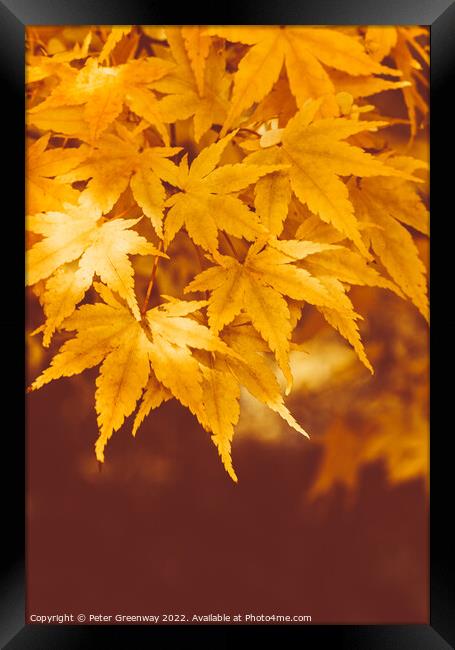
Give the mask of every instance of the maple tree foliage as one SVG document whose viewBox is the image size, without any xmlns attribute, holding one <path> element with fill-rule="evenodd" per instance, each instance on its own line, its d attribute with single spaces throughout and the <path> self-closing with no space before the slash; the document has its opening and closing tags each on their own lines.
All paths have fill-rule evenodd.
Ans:
<svg viewBox="0 0 455 650">
<path fill-rule="evenodd" d="M 134 26 L 84 28 L 65 36 L 65 29 L 28 30 L 27 51 L 27 281 L 43 306 L 42 343 L 48 348 L 56 331 L 64 341 L 47 368 L 32 382 L 30 390 L 100 365 L 94 398 L 100 432 L 94 448 L 99 462 L 104 461 L 106 443 L 134 411 L 133 435 L 151 411 L 173 397 L 190 410 L 212 438 L 230 478 L 237 480 L 231 457 L 231 443 L 239 417 L 241 388 L 280 415 L 295 431 L 308 435 L 284 403 L 293 381 L 289 358 L 304 310 L 315 309 L 351 345 L 368 371 L 374 372 L 361 338 L 358 313 L 350 297 L 351 285 L 376 287 L 410 300 L 428 320 L 427 280 L 414 237 L 428 235 L 426 161 L 408 151 L 424 127 L 428 111 L 425 96 L 428 49 L 428 31 L 420 28 L 217 27 L 195 26 L 158 28 Z M 379 100 L 386 92 L 402 95 L 405 116 L 388 115 Z M 397 125 L 409 129 L 407 146 L 398 146 L 393 131 Z"/>
</svg>

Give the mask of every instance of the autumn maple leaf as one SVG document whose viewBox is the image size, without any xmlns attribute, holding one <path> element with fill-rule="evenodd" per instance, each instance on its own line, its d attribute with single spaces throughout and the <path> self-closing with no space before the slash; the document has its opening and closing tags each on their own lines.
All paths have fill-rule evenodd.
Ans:
<svg viewBox="0 0 455 650">
<path fill-rule="evenodd" d="M 96 444 L 97 459 L 104 462 L 104 448 L 112 433 L 120 428 L 125 420 L 133 411 L 144 389 L 149 381 L 149 389 L 159 381 L 165 389 L 159 389 L 163 399 L 170 393 L 194 412 L 199 412 L 202 407 L 202 378 L 198 363 L 192 354 L 192 349 L 202 349 L 236 357 L 235 353 L 206 327 L 187 316 L 205 305 L 205 301 L 175 301 L 147 311 L 142 322 L 135 319 L 127 305 L 120 303 L 106 286 L 94 283 L 104 302 L 79 307 L 61 326 L 68 331 L 77 330 L 76 336 L 66 342 L 54 357 L 50 365 L 31 385 L 32 391 L 57 378 L 76 374 L 102 363 L 96 383 L 97 387 L 95 398 L 100 434 Z M 142 417 L 145 409 L 152 403 L 146 392 L 146 406 L 140 412 Z M 151 366 L 154 374 L 150 380 Z"/>
<path fill-rule="evenodd" d="M 280 415 L 293 429 L 305 436 L 309 437 L 307 433 L 297 422 L 285 405 L 277 378 L 267 356 L 269 349 L 267 345 L 254 327 L 249 324 L 243 317 L 239 316 L 223 330 L 221 336 L 239 356 L 226 358 L 226 363 L 230 370 L 240 383 L 258 400 Z"/>
<path fill-rule="evenodd" d="M 73 280 L 63 280 L 64 276 L 58 276 L 53 282 L 50 300 L 54 298 L 57 292 L 61 303 L 65 295 L 65 314 L 80 301 L 92 282 L 94 274 L 125 299 L 136 318 L 140 318 L 139 310 L 134 292 L 134 270 L 127 255 L 133 254 L 165 256 L 143 237 L 131 229 L 139 220 L 112 219 L 107 221 L 97 209 L 88 210 L 82 205 L 75 206 L 65 205 L 65 212 L 48 212 L 28 217 L 28 229 L 43 236 L 42 240 L 38 242 L 28 251 L 26 280 L 28 285 L 32 285 L 50 276 L 64 264 L 79 259 L 78 268 L 72 274 Z M 54 321 L 53 328 L 57 326 Z M 62 317 L 61 313 L 57 321 Z"/>
<path fill-rule="evenodd" d="M 197 34 L 192 28 L 167 28 L 166 33 L 176 67 L 165 76 L 152 84 L 153 89 L 166 95 L 159 101 L 158 108 L 169 123 L 193 117 L 195 141 L 199 142 L 202 137 L 213 124 L 221 125 L 225 120 L 229 107 L 229 92 L 231 85 L 231 77 L 226 73 L 224 56 L 207 47 L 207 42 L 210 46 L 210 38 L 197 27 Z"/>
<path fill-rule="evenodd" d="M 283 169 L 283 165 L 229 164 L 217 167 L 224 150 L 236 133 L 232 133 L 215 143 L 205 148 L 194 160 L 189 169 L 186 156 L 175 171 L 172 182 L 180 191 L 169 197 L 165 203 L 170 209 L 167 214 L 165 224 L 165 242 L 167 247 L 184 224 L 188 233 L 195 243 L 209 251 L 216 251 L 218 247 L 218 230 L 220 229 L 232 235 L 252 241 L 257 236 L 264 233 L 264 229 L 259 222 L 255 213 L 251 211 L 245 203 L 231 193 L 236 192 L 254 183 L 263 176 Z"/>
<path fill-rule="evenodd" d="M 361 177 L 378 176 L 395 176 L 408 179 L 412 176 L 387 165 L 362 149 L 341 141 L 362 131 L 374 131 L 385 123 L 352 120 L 344 117 L 319 119 L 315 117 L 322 100 L 308 102 L 290 121 L 285 128 L 276 132 L 266 132 L 262 139 L 266 147 L 246 157 L 246 162 L 256 164 L 282 164 L 289 165 L 289 177 L 290 187 L 301 202 L 324 221 L 330 223 L 338 230 L 354 242 L 362 253 L 367 254 L 346 185 L 340 177 L 352 175 Z M 290 198 L 290 192 L 283 179 L 280 191 L 281 199 L 274 199 L 275 203 L 280 200 L 284 203 Z M 278 220 L 283 220 L 284 208 Z M 259 208 L 263 212 L 271 207 Z"/>
<path fill-rule="evenodd" d="M 341 93 L 350 95 L 354 99 L 365 98 L 390 90 L 400 90 L 408 88 L 411 85 L 409 81 L 405 80 L 396 81 L 373 76 L 369 75 L 352 77 L 347 73 L 336 71 L 331 72 L 331 79 L 334 85 L 335 91 L 337 94 Z"/>
<path fill-rule="evenodd" d="M 99 54 L 98 59 L 99 63 L 104 63 L 108 62 L 111 55 L 115 48 L 122 39 L 131 32 L 133 26 L 113 26 Z"/>
<path fill-rule="evenodd" d="M 83 105 L 83 117 L 89 128 L 89 137 L 93 143 L 119 115 L 125 102 L 133 112 L 146 119 L 157 128 L 164 141 L 168 142 L 168 135 L 162 116 L 158 110 L 154 110 L 157 101 L 148 87 L 155 80 L 165 75 L 173 67 L 172 63 L 155 57 L 133 60 L 115 67 L 101 66 L 96 58 L 91 57 L 80 71 L 74 70 L 73 74 L 63 80 L 44 101 L 29 111 L 31 115 L 50 108 Z"/>
<path fill-rule="evenodd" d="M 289 309 L 284 296 L 308 302 L 314 305 L 321 305 L 337 308 L 337 304 L 320 282 L 304 269 L 296 267 L 293 263 L 319 251 L 331 249 L 332 245 L 300 241 L 276 241 L 264 249 L 264 242 L 260 240 L 249 249 L 243 264 L 232 256 L 214 255 L 217 265 L 202 272 L 186 287 L 185 292 L 208 290 L 212 292 L 209 302 L 208 317 L 210 326 L 215 332 L 219 332 L 243 310 L 251 319 L 252 324 L 274 352 L 279 365 L 285 375 L 289 390 L 292 383 L 292 378 L 289 366 L 289 347 L 292 328 Z"/>
<path fill-rule="evenodd" d="M 413 183 L 394 179 L 371 178 L 362 180 L 360 186 L 349 183 L 350 194 L 360 221 L 372 225 L 365 232 L 374 252 L 397 285 L 413 302 L 425 318 L 428 319 L 428 304 L 426 270 L 412 237 L 405 224 L 425 234 L 429 233 L 429 213 Z M 426 169 L 427 165 L 421 161 L 404 156 L 387 157 L 388 165 L 411 173 L 419 169 Z"/>
<path fill-rule="evenodd" d="M 327 305 L 321 305 L 317 307 L 329 324 L 341 334 L 353 347 L 359 358 L 366 368 L 373 373 L 373 369 L 362 344 L 357 321 L 363 320 L 361 315 L 356 312 L 345 288 L 352 285 L 381 287 L 392 291 L 401 297 L 404 297 L 398 286 L 383 276 L 359 254 L 340 246 L 334 250 L 322 251 L 305 260 L 305 267 L 326 289 L 338 306 L 337 310 Z"/>
<path fill-rule="evenodd" d="M 163 237 L 162 225 L 165 191 L 162 182 L 173 178 L 173 166 L 167 159 L 181 151 L 181 147 L 161 147 L 147 146 L 141 131 L 145 126 L 141 124 L 135 131 L 130 131 L 121 125 L 116 125 L 118 135 L 108 134 L 101 136 L 84 161 L 69 173 L 60 175 L 59 180 L 69 183 L 90 179 L 86 187 L 80 196 L 80 202 L 98 209 L 105 213 L 109 212 L 122 193 L 130 185 L 134 198 L 144 213 L 150 220 L 158 236 Z"/>
<path fill-rule="evenodd" d="M 308 99 L 334 94 L 334 86 L 324 66 L 344 71 L 352 75 L 380 74 L 399 75 L 399 71 L 381 65 L 368 56 L 361 44 L 351 37 L 331 29 L 323 28 L 293 27 L 258 27 L 253 30 L 247 30 L 241 27 L 215 27 L 208 30 L 208 34 L 216 34 L 230 41 L 243 43 L 252 47 L 240 62 L 235 78 L 231 107 L 221 134 L 227 131 L 242 113 L 269 93 L 277 80 L 285 62 L 291 89 L 300 109 Z"/>
<path fill-rule="evenodd" d="M 303 435 L 308 436 L 304 429 L 299 425 L 285 406 L 278 382 L 271 366 L 264 354 L 268 352 L 267 347 L 254 329 L 248 324 L 240 320 L 224 329 L 222 337 L 237 354 L 237 356 L 211 357 L 204 360 L 200 365 L 203 378 L 202 384 L 204 409 L 196 414 L 203 427 L 212 434 L 212 439 L 218 450 L 224 466 L 226 470 L 233 480 L 237 481 L 231 458 L 231 445 L 234 434 L 234 430 L 240 416 L 240 389 L 243 385 L 254 397 L 278 414 L 294 429 Z"/>
</svg>

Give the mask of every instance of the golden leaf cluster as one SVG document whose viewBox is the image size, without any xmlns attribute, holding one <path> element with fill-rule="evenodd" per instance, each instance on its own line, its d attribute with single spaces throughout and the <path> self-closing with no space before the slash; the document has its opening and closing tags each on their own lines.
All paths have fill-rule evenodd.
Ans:
<svg viewBox="0 0 455 650">
<path fill-rule="evenodd" d="M 231 458 L 231 443 L 240 412 L 241 387 L 281 416 L 294 430 L 307 435 L 286 407 L 279 372 L 284 376 L 284 393 L 289 394 L 293 379 L 289 359 L 303 307 L 316 310 L 352 345 L 363 365 L 373 370 L 360 336 L 358 314 L 348 294 L 352 285 L 380 287 L 412 301 L 426 319 L 428 310 L 425 270 L 414 237 L 428 234 L 426 163 L 413 146 L 425 132 L 428 37 L 426 29 L 410 27 L 367 28 L 199 26 L 27 29 L 27 228 L 29 235 L 26 276 L 43 308 L 43 346 L 49 346 L 55 331 L 66 340 L 31 388 L 101 365 L 94 395 L 100 433 L 95 445 L 98 461 L 104 460 L 106 442 L 135 410 L 133 435 L 150 411 L 173 397 L 190 410 L 213 439 L 228 474 L 237 481 Z M 402 115 L 389 114 L 380 98 L 393 96 L 403 106 Z M 407 130 L 406 142 L 396 136 Z"/>
</svg>

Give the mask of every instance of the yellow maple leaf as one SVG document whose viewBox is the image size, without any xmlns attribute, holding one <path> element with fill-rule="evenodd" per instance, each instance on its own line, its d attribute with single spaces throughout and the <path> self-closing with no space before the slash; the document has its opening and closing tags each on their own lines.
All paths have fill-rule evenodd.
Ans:
<svg viewBox="0 0 455 650">
<path fill-rule="evenodd" d="M 329 324 L 351 343 L 363 364 L 373 373 L 373 368 L 368 360 L 360 336 L 356 320 L 362 320 L 361 316 L 355 312 L 352 304 L 346 293 L 343 283 L 350 285 L 376 286 L 390 290 L 402 297 L 404 297 L 398 286 L 383 276 L 360 255 L 343 247 L 329 251 L 322 251 L 312 256 L 305 263 L 306 268 L 323 284 L 336 302 L 344 307 L 343 309 L 335 309 L 325 306 L 317 307 Z"/>
<path fill-rule="evenodd" d="M 92 33 L 88 32 L 80 46 L 78 42 L 71 50 L 59 52 L 46 57 L 39 55 L 28 54 L 26 61 L 26 77 L 27 83 L 33 83 L 41 81 L 51 76 L 57 76 L 61 79 L 68 78 L 72 78 L 74 73 L 72 69 L 68 64 L 74 61 L 87 58 L 92 37 Z"/>
<path fill-rule="evenodd" d="M 166 28 L 167 37 L 176 67 L 161 79 L 153 83 L 153 89 L 166 95 L 159 102 L 158 107 L 164 119 L 173 122 L 193 117 L 194 137 L 197 143 L 213 124 L 221 125 L 224 121 L 229 107 L 229 91 L 231 84 L 230 75 L 226 73 L 225 59 L 222 52 L 215 52 L 213 48 L 206 50 L 211 40 L 196 27 L 182 28 Z M 195 45 L 195 39 L 199 45 Z"/>
<path fill-rule="evenodd" d="M 73 262 L 60 267 L 47 279 L 44 292 L 40 296 L 40 301 L 43 307 L 46 320 L 43 326 L 43 346 L 48 347 L 55 331 L 67 317 L 72 314 L 77 304 L 82 301 L 88 288 L 88 283 L 85 273 L 79 270 L 77 262 Z"/>
<path fill-rule="evenodd" d="M 166 256 L 131 228 L 140 220 L 108 219 L 103 218 L 100 211 L 87 209 L 82 205 L 75 206 L 65 205 L 65 212 L 49 212 L 28 217 L 28 229 L 43 236 L 42 240 L 38 242 L 28 251 L 26 281 L 30 285 L 47 278 L 64 264 L 79 259 L 79 264 L 74 281 L 79 291 L 71 294 L 72 298 L 65 292 L 66 300 L 76 300 L 78 295 L 90 287 L 94 274 L 126 300 L 136 318 L 140 318 L 137 302 L 134 292 L 134 270 L 127 255 L 132 254 Z M 58 276 L 54 283 L 67 283 L 63 276 Z M 73 292 L 73 283 L 69 291 Z"/>
<path fill-rule="evenodd" d="M 327 275 L 335 278 L 349 285 L 375 286 L 391 290 L 398 295 L 402 296 L 400 289 L 392 282 L 380 274 L 378 270 L 359 254 L 344 247 L 340 246 L 338 248 L 328 251 L 322 251 L 308 259 L 305 264 L 309 271 L 317 277 L 321 275 Z"/>
<path fill-rule="evenodd" d="M 255 330 L 240 317 L 223 330 L 222 337 L 237 354 L 222 357 L 218 355 L 204 353 L 198 356 L 199 364 L 203 379 L 202 383 L 203 395 L 203 409 L 199 409 L 196 413 L 198 420 L 206 430 L 212 433 L 212 439 L 217 448 L 225 468 L 230 477 L 237 483 L 237 476 L 233 467 L 231 456 L 231 446 L 235 427 L 239 420 L 241 387 L 245 387 L 252 395 L 282 417 L 295 430 L 308 437 L 304 429 L 299 425 L 285 406 L 278 382 L 270 363 L 263 355 L 269 350 Z"/>
<path fill-rule="evenodd" d="M 274 120 L 278 120 L 278 127 L 285 126 L 289 119 L 294 116 L 298 109 L 295 99 L 291 92 L 288 81 L 286 77 L 280 77 L 269 94 L 258 104 L 248 120 L 248 127 L 258 129 L 258 133 L 265 124 L 269 124 Z M 243 145 L 247 147 L 254 145 L 248 138 Z"/>
<path fill-rule="evenodd" d="M 167 214 L 165 224 L 165 242 L 167 247 L 184 224 L 189 235 L 195 243 L 209 251 L 216 251 L 218 247 L 218 229 L 233 235 L 251 241 L 257 236 L 265 232 L 255 213 L 250 210 L 246 204 L 232 194 L 254 183 L 260 178 L 284 167 L 280 165 L 228 164 L 217 167 L 224 150 L 236 133 L 233 133 L 206 148 L 194 159 L 189 170 L 185 156 L 180 164 L 173 183 L 180 191 L 169 197 L 165 203 L 170 209 Z"/>
<path fill-rule="evenodd" d="M 95 400 L 100 434 L 95 446 L 97 460 L 104 462 L 104 449 L 113 432 L 119 429 L 125 420 L 133 411 L 145 387 L 146 392 L 133 429 L 135 433 L 145 414 L 171 394 L 194 412 L 201 413 L 203 408 L 202 391 L 202 377 L 198 363 L 192 354 L 192 349 L 202 349 L 237 358 L 236 354 L 206 327 L 187 316 L 205 305 L 204 301 L 175 301 L 147 311 L 142 321 L 136 321 L 128 307 L 117 300 L 107 286 L 96 283 L 96 287 L 105 302 L 80 306 L 63 324 L 64 330 L 77 331 L 76 336 L 66 342 L 52 360 L 51 364 L 32 384 L 30 389 L 35 390 L 60 377 L 77 374 L 102 362 L 96 384 Z"/>
<path fill-rule="evenodd" d="M 347 72 L 351 75 L 382 74 L 396 75 L 401 73 L 381 65 L 368 56 L 361 44 L 351 37 L 332 29 L 322 28 L 272 26 L 250 29 L 231 27 L 220 27 L 210 28 L 208 33 L 218 35 L 234 42 L 240 42 L 252 46 L 240 63 L 235 78 L 231 107 L 223 128 L 223 134 L 227 131 L 239 116 L 254 103 L 263 99 L 271 90 L 278 78 L 282 67 L 285 62 L 291 89 L 300 109 L 308 99 L 334 94 L 334 86 L 324 66 Z"/>
<path fill-rule="evenodd" d="M 150 220 L 158 236 L 162 238 L 162 226 L 165 192 L 162 182 L 172 180 L 174 166 L 166 159 L 181 151 L 181 147 L 147 147 L 142 133 L 132 132 L 117 124 L 118 135 L 108 134 L 101 136 L 84 161 L 69 173 L 58 176 L 61 181 L 73 183 L 90 179 L 79 200 L 90 206 L 94 206 L 104 213 L 109 212 L 122 193 L 130 185 L 134 198 L 144 213 Z"/>
<path fill-rule="evenodd" d="M 198 418 L 204 428 L 212 434 L 212 439 L 218 450 L 224 466 L 232 480 L 237 482 L 237 476 L 232 465 L 231 452 L 231 444 L 234 434 L 234 429 L 240 415 L 240 407 L 239 403 L 240 393 L 240 386 L 238 380 L 232 373 L 225 359 L 215 359 L 211 358 L 207 366 L 200 364 L 202 375 L 202 386 L 204 410 L 198 414 Z"/>
<path fill-rule="evenodd" d="M 428 232 L 428 212 L 417 192 L 409 183 L 401 183 L 383 184 L 376 179 L 364 179 L 360 186 L 350 183 L 349 188 L 351 198 L 356 208 L 356 212 L 360 220 L 373 225 L 367 232 L 367 236 L 374 252 L 398 287 L 410 298 L 425 318 L 428 319 L 428 304 L 426 270 L 411 234 L 403 224 L 410 225 L 424 233 Z M 398 160 L 389 159 L 389 164 L 394 164 L 401 169 L 403 165 L 409 169 L 409 158 L 398 157 Z"/>
<path fill-rule="evenodd" d="M 124 420 L 134 409 L 149 376 L 148 339 L 139 322 L 132 317 L 131 312 L 112 297 L 108 303 L 99 303 L 91 305 L 84 305 L 65 321 L 64 328 L 69 331 L 77 330 L 77 336 L 65 343 L 54 357 L 49 367 L 31 384 L 31 390 L 37 389 L 49 382 L 60 377 L 78 374 L 84 370 L 102 363 L 99 375 L 96 382 L 95 400 L 100 434 L 96 444 L 96 455 L 99 461 L 104 461 L 104 447 L 114 431 L 120 428 Z M 108 290 L 104 289 L 103 293 L 105 298 Z"/>
<path fill-rule="evenodd" d="M 60 106 L 55 108 L 51 107 L 42 109 L 38 112 L 27 112 L 27 123 L 36 127 L 44 131 L 50 131 L 58 135 L 74 137 L 86 142 L 90 140 L 89 127 L 84 118 L 84 110 L 82 106 Z M 62 174 L 62 170 L 59 170 Z"/>
<path fill-rule="evenodd" d="M 254 328 L 245 323 L 240 326 L 235 322 L 223 331 L 222 336 L 232 349 L 238 353 L 239 357 L 229 357 L 226 362 L 231 371 L 241 385 L 245 387 L 251 395 L 266 405 L 273 411 L 277 413 L 293 428 L 304 436 L 309 437 L 308 433 L 299 425 L 284 403 L 278 382 L 274 372 L 263 353 L 268 350 Z"/>
<path fill-rule="evenodd" d="M 377 207 L 393 218 L 425 235 L 429 235 L 429 211 L 424 201 L 420 186 L 416 186 L 414 182 L 396 178 L 377 177 L 362 181 L 361 187 L 370 197 L 374 197 L 374 201 Z M 425 162 L 409 156 L 395 155 L 385 155 L 380 157 L 391 167 L 410 174 L 420 171 L 427 172 L 429 165 Z"/>
<path fill-rule="evenodd" d="M 217 333 L 227 325 L 243 310 L 251 319 L 253 325 L 275 354 L 278 363 L 286 378 L 289 392 L 292 382 L 289 364 L 290 339 L 292 330 L 289 308 L 284 296 L 318 305 L 323 305 L 337 308 L 337 304 L 331 297 L 322 284 L 306 270 L 296 267 L 293 262 L 320 251 L 332 248 L 331 245 L 300 241 L 276 241 L 265 248 L 260 242 L 251 246 L 243 264 L 232 256 L 216 255 L 215 259 L 218 264 L 202 272 L 185 288 L 185 292 L 211 290 L 208 311 L 209 326 Z"/>
<path fill-rule="evenodd" d="M 140 426 L 151 410 L 159 407 L 164 402 L 172 398 L 172 393 L 161 384 L 157 379 L 153 371 L 151 370 L 149 378 L 143 394 L 142 399 L 135 418 L 132 431 L 133 436 L 135 436 Z"/>
<path fill-rule="evenodd" d="M 156 127 L 167 144 L 168 134 L 159 111 L 154 112 L 153 108 L 157 101 L 149 87 L 152 82 L 166 74 L 172 67 L 173 63 L 154 57 L 133 60 L 121 65 L 113 67 L 99 65 L 98 59 L 91 57 L 80 71 L 74 69 L 74 73 L 62 81 L 43 102 L 29 110 L 29 114 L 33 115 L 47 109 L 68 106 L 84 105 L 84 120 L 88 123 L 90 140 L 95 141 L 119 115 L 125 102 L 133 112 L 143 117 Z"/>
<path fill-rule="evenodd" d="M 411 87 L 411 82 L 407 80 L 394 81 L 380 77 L 374 77 L 369 75 L 353 77 L 346 73 L 335 71 L 330 75 L 336 92 L 349 93 L 354 99 L 368 97 L 385 91 L 394 90 L 399 90 Z"/>
<path fill-rule="evenodd" d="M 271 145 L 248 156 L 245 161 L 255 164 L 286 164 L 290 166 L 288 171 L 291 188 L 301 202 L 324 221 L 331 224 L 355 243 L 361 252 L 367 255 L 346 185 L 339 177 L 351 175 L 362 177 L 377 176 L 394 176 L 409 179 L 410 175 L 387 165 L 362 149 L 341 141 L 362 131 L 373 131 L 385 124 L 380 122 L 357 121 L 345 118 L 334 118 L 314 119 L 322 102 L 318 101 L 310 101 L 288 123 L 286 127 L 278 132 Z M 266 145 L 272 140 L 268 131 L 263 137 L 267 136 Z M 284 202 L 289 195 L 289 191 L 284 197 Z"/>
<path fill-rule="evenodd" d="M 360 360 L 373 375 L 373 367 L 368 359 L 363 345 L 361 339 L 358 326 L 356 321 L 363 318 L 355 312 L 351 301 L 345 293 L 345 289 L 342 283 L 334 277 L 328 276 L 319 276 L 319 280 L 326 288 L 338 305 L 342 305 L 344 309 L 335 309 L 328 307 L 321 306 L 319 309 L 329 324 L 341 334 L 352 345 Z"/>
<path fill-rule="evenodd" d="M 288 207 L 291 197 L 291 186 L 287 174 L 283 172 L 278 172 L 259 179 L 255 187 L 255 209 L 261 222 L 270 233 L 272 235 L 279 236 L 283 229 L 284 222 L 288 213 Z"/>
<path fill-rule="evenodd" d="M 227 345 L 222 341 L 209 329 L 195 320 L 186 318 L 187 314 L 198 310 L 205 305 L 206 301 L 190 301 L 164 304 L 147 312 L 147 322 L 152 334 L 153 341 L 150 345 L 150 356 L 155 373 L 160 382 L 169 389 L 174 396 L 194 413 L 198 413 L 203 402 L 201 385 L 202 379 L 197 361 L 192 354 L 191 349 L 201 349 L 224 354 L 232 354 Z"/>
</svg>

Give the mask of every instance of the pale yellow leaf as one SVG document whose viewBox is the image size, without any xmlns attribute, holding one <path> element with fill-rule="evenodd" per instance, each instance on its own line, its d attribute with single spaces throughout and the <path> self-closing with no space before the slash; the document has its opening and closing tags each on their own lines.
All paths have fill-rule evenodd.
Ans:
<svg viewBox="0 0 455 650">
<path fill-rule="evenodd" d="M 217 448 L 225 468 L 227 472 L 234 482 L 238 480 L 232 465 L 231 452 L 231 445 L 234 434 L 234 428 L 238 421 L 240 413 L 239 401 L 240 393 L 239 384 L 226 366 L 219 368 L 203 367 L 203 388 L 204 418 L 201 423 L 212 433 L 212 439 Z"/>
<path fill-rule="evenodd" d="M 231 347 L 239 353 L 243 359 L 243 362 L 232 358 L 227 359 L 227 364 L 240 383 L 257 399 L 279 414 L 293 428 L 307 437 L 309 436 L 293 417 L 285 405 L 282 397 L 277 379 L 266 359 L 258 352 L 261 348 L 257 341 L 248 330 L 248 326 L 240 328 L 230 328 L 225 332 L 224 337 Z"/>
<path fill-rule="evenodd" d="M 149 347 L 149 354 L 153 369 L 159 381 L 185 406 L 195 413 L 199 410 L 203 396 L 201 384 L 202 379 L 197 362 L 187 347 L 182 347 L 156 335 L 154 341 Z"/>
<path fill-rule="evenodd" d="M 31 385 L 32 390 L 38 389 L 47 383 L 55 379 L 80 373 L 84 370 L 99 364 L 105 356 L 107 352 L 116 347 L 123 334 L 131 327 L 131 314 L 123 308 L 117 309 L 102 303 L 91 305 L 84 305 L 75 312 L 63 323 L 64 330 L 78 330 L 77 336 L 63 344 L 60 350 L 53 358 L 51 364 Z"/>
<path fill-rule="evenodd" d="M 361 340 L 358 326 L 356 322 L 361 317 L 355 313 L 351 302 L 346 294 L 342 284 L 334 278 L 329 276 L 325 276 L 320 278 L 328 290 L 336 301 L 343 305 L 343 309 L 337 310 L 323 307 L 319 308 L 329 324 L 337 330 L 353 347 L 361 361 L 369 371 L 373 374 L 373 369 L 368 359 L 363 345 Z"/>
<path fill-rule="evenodd" d="M 96 410 L 98 414 L 98 422 L 100 433 L 95 446 L 96 456 L 99 462 L 104 462 L 104 449 L 113 432 L 119 429 L 125 420 L 134 410 L 149 377 L 150 366 L 148 352 L 149 343 L 145 334 L 139 325 L 132 325 L 128 334 L 123 337 L 121 345 L 108 354 L 101 367 L 96 383 L 97 388 L 95 394 Z"/>
<path fill-rule="evenodd" d="M 43 346 L 48 347 L 54 332 L 60 326 L 64 319 L 71 315 L 79 302 L 83 299 L 84 295 L 90 284 L 90 279 L 87 280 L 85 273 L 78 270 L 74 264 L 61 267 L 47 280 L 45 290 L 40 299 L 46 316 L 43 333 Z"/>
</svg>

